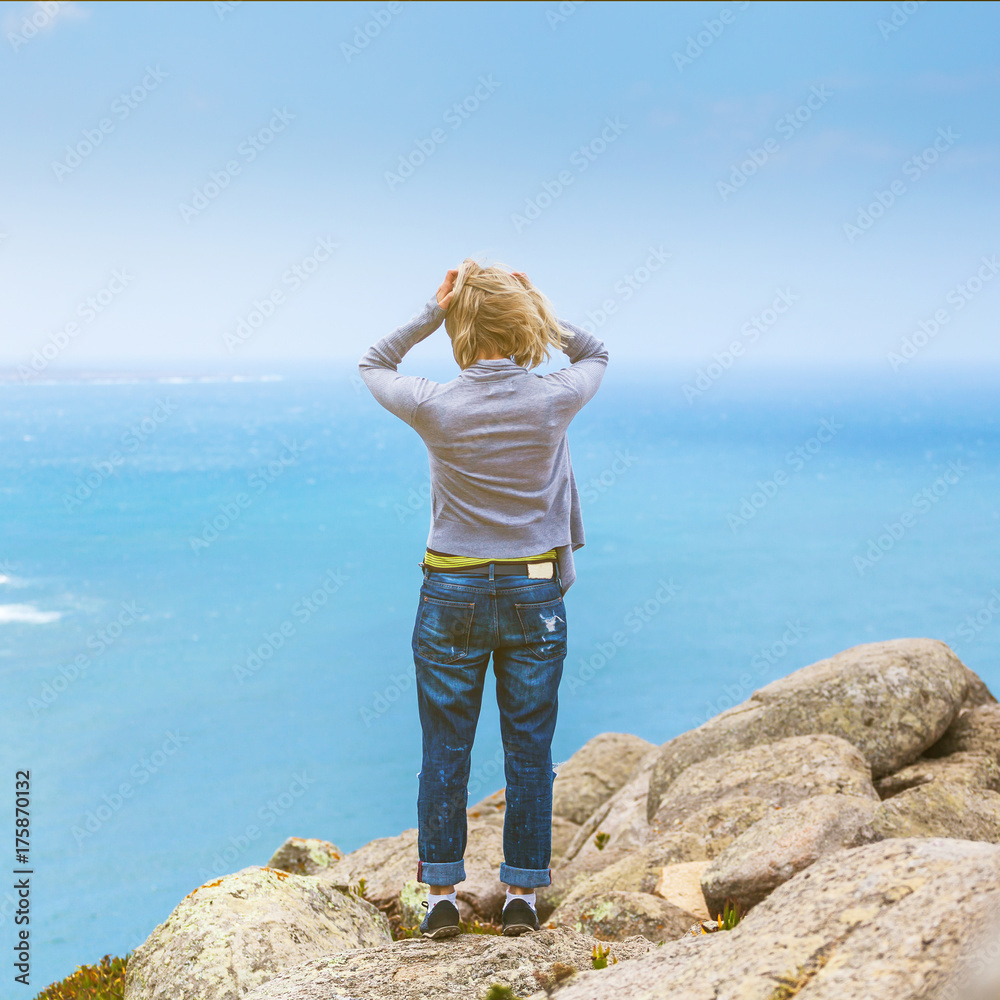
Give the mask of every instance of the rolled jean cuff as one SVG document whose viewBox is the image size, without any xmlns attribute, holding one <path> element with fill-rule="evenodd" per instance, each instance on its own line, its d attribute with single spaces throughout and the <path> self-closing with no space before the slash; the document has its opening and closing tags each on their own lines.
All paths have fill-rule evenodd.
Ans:
<svg viewBox="0 0 1000 1000">
<path fill-rule="evenodd" d="M 517 868 L 501 863 L 499 877 L 500 882 L 505 884 L 528 889 L 551 885 L 551 868 L 535 870 L 531 869 Z"/>
<path fill-rule="evenodd" d="M 455 862 L 439 863 L 426 862 L 418 860 L 417 871 L 417 881 L 434 886 L 443 886 L 455 884 L 466 879 L 464 859 Z"/>
</svg>

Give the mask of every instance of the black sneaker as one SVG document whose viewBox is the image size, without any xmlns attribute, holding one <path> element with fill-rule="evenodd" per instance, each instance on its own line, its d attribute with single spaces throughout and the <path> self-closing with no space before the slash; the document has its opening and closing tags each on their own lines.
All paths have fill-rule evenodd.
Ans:
<svg viewBox="0 0 1000 1000">
<path fill-rule="evenodd" d="M 528 903 L 521 899 L 515 898 L 504 906 L 502 913 L 503 936 L 516 936 L 527 932 L 539 930 L 539 924 L 535 910 Z"/>
<path fill-rule="evenodd" d="M 459 912 L 456 906 L 448 899 L 442 899 L 429 911 L 422 921 L 419 928 L 420 934 L 433 939 L 447 938 L 460 934 Z M 428 908 L 428 901 L 424 900 L 421 905 Z"/>
</svg>

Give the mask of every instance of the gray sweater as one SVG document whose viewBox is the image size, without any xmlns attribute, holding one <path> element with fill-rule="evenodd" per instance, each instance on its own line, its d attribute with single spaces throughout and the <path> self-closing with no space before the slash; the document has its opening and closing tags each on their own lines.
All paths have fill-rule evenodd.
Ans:
<svg viewBox="0 0 1000 1000">
<path fill-rule="evenodd" d="M 431 522 L 427 548 L 454 555 L 488 558 L 528 556 L 556 548 L 563 595 L 575 580 L 573 552 L 585 544 L 579 497 L 570 458 L 566 429 L 577 412 L 594 396 L 602 381 L 609 356 L 602 341 L 568 322 L 558 321 L 574 334 L 565 348 L 572 365 L 546 375 L 536 375 L 508 358 L 475 362 L 452 381 L 441 384 L 422 377 L 398 374 L 397 367 L 406 352 L 441 326 L 446 314 L 432 297 L 418 316 L 372 346 L 359 362 L 359 373 L 378 402 L 413 427 L 424 441 L 429 455 L 431 491 Z"/>
</svg>

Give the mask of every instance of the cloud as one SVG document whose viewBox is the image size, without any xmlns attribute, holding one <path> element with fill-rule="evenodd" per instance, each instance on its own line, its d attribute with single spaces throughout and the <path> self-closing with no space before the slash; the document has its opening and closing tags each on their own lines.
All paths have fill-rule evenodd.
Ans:
<svg viewBox="0 0 1000 1000">
<path fill-rule="evenodd" d="M 76 21 L 89 17 L 91 10 L 71 0 L 38 0 L 38 2 L 17 5 L 5 15 L 3 22 L 3 31 L 13 45 L 15 38 L 23 44 L 39 33 L 52 30 L 56 25 L 65 21 Z"/>
</svg>

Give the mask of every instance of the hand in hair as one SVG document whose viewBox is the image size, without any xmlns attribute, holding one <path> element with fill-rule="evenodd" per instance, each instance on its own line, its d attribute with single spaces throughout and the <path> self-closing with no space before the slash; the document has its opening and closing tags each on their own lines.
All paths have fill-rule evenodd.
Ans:
<svg viewBox="0 0 1000 1000">
<path fill-rule="evenodd" d="M 530 287 L 530 281 L 527 276 L 524 272 L 512 272 L 513 276 L 519 279 L 525 287 Z"/>
<path fill-rule="evenodd" d="M 458 273 L 458 269 L 450 269 L 447 272 L 444 280 L 436 292 L 436 296 L 439 307 L 446 311 L 453 297 L 454 292 L 454 288 Z"/>
</svg>

